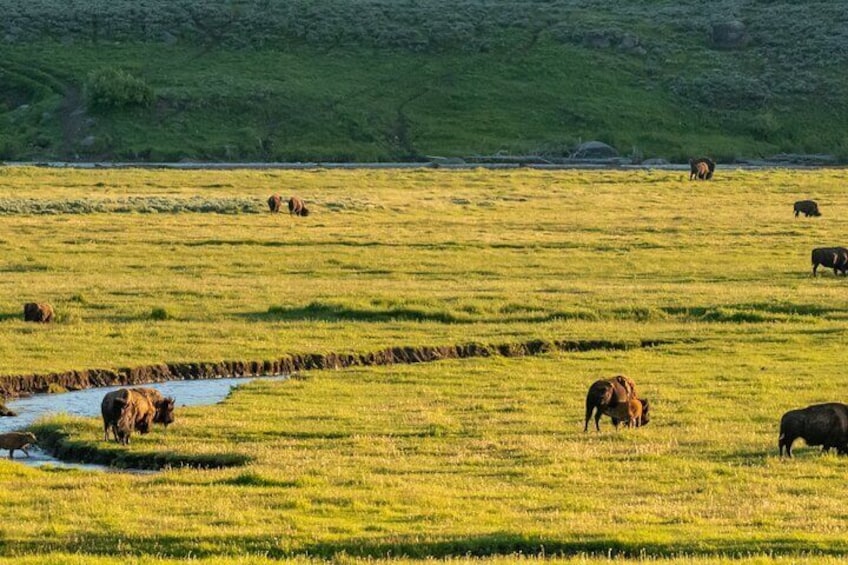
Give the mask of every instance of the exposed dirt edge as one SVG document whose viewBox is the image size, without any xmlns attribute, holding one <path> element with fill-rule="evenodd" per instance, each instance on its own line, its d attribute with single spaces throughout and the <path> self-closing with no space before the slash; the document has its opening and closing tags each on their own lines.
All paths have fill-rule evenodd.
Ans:
<svg viewBox="0 0 848 565">
<path fill-rule="evenodd" d="M 275 360 L 202 362 L 192 363 L 166 363 L 129 368 L 76 370 L 58 373 L 4 376 L 0 378 L 0 395 L 9 398 L 47 392 L 52 385 L 72 390 L 121 385 L 133 385 L 174 380 L 185 380 L 291 374 L 298 371 L 320 369 L 338 369 L 346 367 L 421 363 L 449 359 L 498 356 L 513 357 L 537 355 L 556 351 L 622 350 L 676 343 L 670 340 L 615 341 L 605 340 L 573 340 L 559 341 L 532 340 L 524 342 L 499 344 L 470 343 L 450 346 L 391 347 L 368 353 L 319 353 L 287 355 Z"/>
<path fill-rule="evenodd" d="M 188 467 L 202 469 L 226 468 L 246 465 L 252 460 L 249 456 L 237 453 L 203 454 L 187 454 L 168 451 L 150 452 L 133 452 L 120 447 L 104 447 L 88 441 L 73 439 L 60 425 L 49 423 L 36 424 L 30 428 L 39 438 L 39 446 L 54 457 L 63 461 L 71 461 L 80 463 L 95 464 L 124 469 L 149 470 L 159 470 L 166 468 Z"/>
</svg>

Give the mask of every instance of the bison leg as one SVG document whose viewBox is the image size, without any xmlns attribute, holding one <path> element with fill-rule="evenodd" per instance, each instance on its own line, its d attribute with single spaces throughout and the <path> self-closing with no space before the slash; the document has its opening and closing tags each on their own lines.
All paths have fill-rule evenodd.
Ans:
<svg viewBox="0 0 848 565">
<path fill-rule="evenodd" d="M 9 450 L 9 459 L 14 459 L 13 454 L 14 450 L 13 448 Z"/>
<path fill-rule="evenodd" d="M 595 406 L 588 397 L 586 400 L 586 406 L 584 426 L 584 433 L 588 431 L 588 427 L 589 423 L 592 413 L 595 408 Z"/>
<path fill-rule="evenodd" d="M 788 439 L 782 436 L 779 439 L 779 447 L 780 457 L 784 456 L 783 455 L 784 447 L 786 450 L 786 455 L 788 458 L 792 458 L 791 448 L 793 443 L 794 439 Z"/>
<path fill-rule="evenodd" d="M 812 276 L 816 278 L 817 268 L 819 264 L 817 263 L 813 263 L 812 272 Z"/>
<path fill-rule="evenodd" d="M 25 454 L 28 459 L 30 456 L 26 448 L 27 447 L 22 447 L 21 449 Z"/>
</svg>

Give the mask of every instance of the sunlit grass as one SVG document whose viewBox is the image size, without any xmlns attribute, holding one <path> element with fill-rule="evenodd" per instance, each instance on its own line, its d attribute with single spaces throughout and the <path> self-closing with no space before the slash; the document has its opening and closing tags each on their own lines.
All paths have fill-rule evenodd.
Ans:
<svg viewBox="0 0 848 565">
<path fill-rule="evenodd" d="M 480 556 L 483 563 L 523 561 L 517 554 L 559 556 L 564 563 L 603 562 L 608 555 L 673 563 L 827 562 L 846 555 L 844 460 L 800 445 L 792 462 L 777 458 L 777 425 L 783 411 L 816 402 L 841 399 L 848 297 L 843 280 L 827 272 L 813 280 L 808 255 L 813 246 L 845 244 L 839 218 L 848 206 L 842 171 L 720 171 L 714 182 L 688 182 L 682 172 L 398 171 L 221 172 L 63 171 L 3 168 L 0 197 L 72 199 L 130 195 L 173 198 L 255 198 L 256 212 L 12 214 L 0 217 L 0 240 L 6 251 L 0 264 L 0 369 L 5 375 L 183 361 L 269 358 L 292 352 L 367 351 L 386 346 L 510 341 L 524 338 L 668 339 L 674 342 L 649 349 L 553 353 L 531 358 L 479 358 L 426 364 L 308 372 L 296 381 L 251 384 L 215 407 L 179 408 L 176 425 L 135 439 L 125 453 L 242 458 L 236 468 L 198 470 L 177 465 L 153 477 L 32 468 L 0 460 L 0 503 L 16 519 L 4 522 L 0 555 L 61 563 L 91 563 L 124 558 L 154 563 L 190 556 L 238 564 L 247 554 L 284 559 L 311 557 L 353 563 L 366 559 Z M 593 379 L 629 373 L 652 404 L 653 422 L 643 429 L 614 431 L 607 419 L 600 434 L 582 432 L 584 394 Z M 108 449 L 98 420 L 58 418 L 40 425 L 59 427 L 92 451 Z M 315 215 L 300 219 L 266 213 L 264 201 L 271 192 L 302 195 Z M 18 318 L 23 301 L 53 301 L 60 319 L 52 326 L 27 325 Z M 815 220 L 792 218 L 792 202 L 816 197 L 825 215 Z"/>
</svg>

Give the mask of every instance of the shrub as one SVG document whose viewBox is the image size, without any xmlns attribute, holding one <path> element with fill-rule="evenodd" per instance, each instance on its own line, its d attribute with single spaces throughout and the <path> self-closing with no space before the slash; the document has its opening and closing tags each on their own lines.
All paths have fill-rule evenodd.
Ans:
<svg viewBox="0 0 848 565">
<path fill-rule="evenodd" d="M 166 309 L 161 307 L 156 307 L 151 310 L 150 319 L 155 320 L 168 320 L 172 317 Z"/>
<path fill-rule="evenodd" d="M 107 68 L 89 72 L 85 86 L 86 97 L 89 107 L 94 110 L 106 110 L 130 107 L 139 107 L 149 106 L 154 100 L 154 90 L 142 79 L 134 76 L 123 70 L 111 68 Z"/>
</svg>

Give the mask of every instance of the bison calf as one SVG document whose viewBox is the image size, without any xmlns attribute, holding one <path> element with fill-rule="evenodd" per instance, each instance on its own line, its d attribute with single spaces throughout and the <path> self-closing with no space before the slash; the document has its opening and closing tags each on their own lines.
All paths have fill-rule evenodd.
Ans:
<svg viewBox="0 0 848 565">
<path fill-rule="evenodd" d="M 309 215 L 309 211 L 306 207 L 303 200 L 296 196 L 291 196 L 288 202 L 288 208 L 290 212 L 290 215 L 293 214 L 297 216 L 301 216 L 305 217 Z"/>
<path fill-rule="evenodd" d="M 648 417 L 649 405 L 647 399 L 642 399 L 634 398 L 626 403 L 620 404 L 614 408 L 607 408 L 602 412 L 611 417 L 614 425 L 617 429 L 619 423 L 623 423 L 627 427 L 640 427 L 649 424 L 649 415 Z"/>
<path fill-rule="evenodd" d="M 16 450 L 22 450 L 28 458 L 29 454 L 26 448 L 32 444 L 36 443 L 37 439 L 35 435 L 29 432 L 10 432 L 8 433 L 0 434 L 0 449 L 9 449 L 9 458 L 13 459 L 13 452 Z"/>
<path fill-rule="evenodd" d="M 24 306 L 24 321 L 43 323 L 49 323 L 53 321 L 54 317 L 54 309 L 49 303 L 26 303 Z"/>
<path fill-rule="evenodd" d="M 169 424 L 173 423 L 175 419 L 174 415 L 175 399 L 172 397 L 165 397 L 157 390 L 153 388 L 139 387 L 135 387 L 130 389 L 145 396 L 153 405 L 155 410 L 153 419 L 153 423 L 162 424 L 167 428 Z"/>
<path fill-rule="evenodd" d="M 785 447 L 787 457 L 792 458 L 791 448 L 794 441 L 799 438 L 803 439 L 809 446 L 823 446 L 823 452 L 835 447 L 840 455 L 848 453 L 848 405 L 840 403 L 825 403 L 789 411 L 782 416 L 780 424 L 779 447 L 779 453 L 782 458 Z"/>
<path fill-rule="evenodd" d="M 841 247 L 832 247 L 830 248 L 819 248 L 813 249 L 811 256 L 812 268 L 812 275 L 815 277 L 819 265 L 829 268 L 833 268 L 834 275 L 838 275 L 840 271 L 844 276 L 848 270 L 848 249 Z"/>
<path fill-rule="evenodd" d="M 816 217 L 821 216 L 817 202 L 812 200 L 804 200 L 802 201 L 798 201 L 794 203 L 794 216 L 798 217 L 800 213 L 803 213 L 805 217 L 814 216 Z"/>
</svg>

